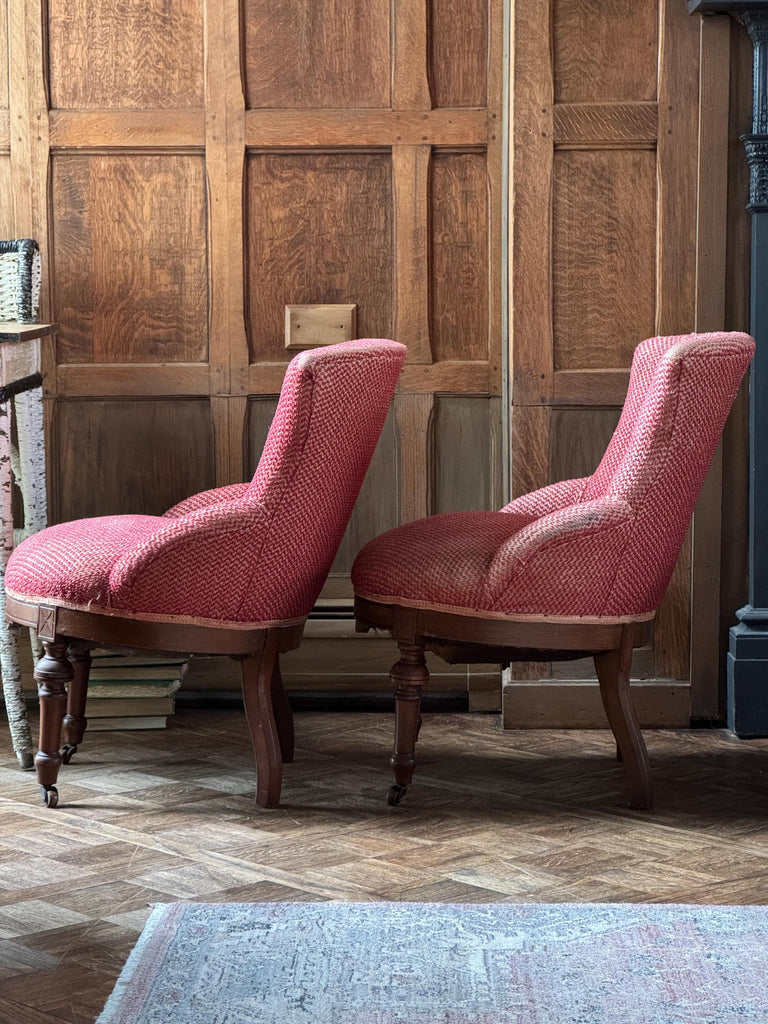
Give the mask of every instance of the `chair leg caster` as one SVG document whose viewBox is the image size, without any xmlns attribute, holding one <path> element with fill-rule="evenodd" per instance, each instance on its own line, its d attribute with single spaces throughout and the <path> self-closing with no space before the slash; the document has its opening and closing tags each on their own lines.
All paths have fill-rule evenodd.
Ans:
<svg viewBox="0 0 768 1024">
<path fill-rule="evenodd" d="M 40 787 L 43 804 L 50 808 L 55 808 L 58 804 L 58 789 L 54 786 L 45 786 L 41 785 Z"/>
<path fill-rule="evenodd" d="M 396 806 L 401 803 L 407 791 L 408 787 L 400 784 L 393 784 L 388 791 L 387 802 L 389 806 Z"/>
<path fill-rule="evenodd" d="M 78 744 L 65 744 L 61 749 L 62 761 L 64 765 L 69 764 L 73 756 L 78 750 Z"/>
</svg>

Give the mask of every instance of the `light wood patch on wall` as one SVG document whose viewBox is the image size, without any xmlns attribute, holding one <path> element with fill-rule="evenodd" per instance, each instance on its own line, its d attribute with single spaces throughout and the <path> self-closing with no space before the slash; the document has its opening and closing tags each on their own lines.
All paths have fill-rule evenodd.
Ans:
<svg viewBox="0 0 768 1024">
<path fill-rule="evenodd" d="M 312 108 L 387 107 L 390 101 L 390 0 L 370 0 L 363 4 L 339 0 L 245 0 L 245 72 L 247 107 Z"/>
<path fill-rule="evenodd" d="M 124 109 L 198 107 L 203 105 L 203 0 L 177 0 L 148 3 L 144 0 L 48 0 L 49 80 L 52 107 L 70 109 L 120 108 Z"/>
<path fill-rule="evenodd" d="M 357 332 L 360 337 L 390 337 L 392 329 L 393 301 L 392 249 L 393 231 L 391 162 L 388 153 L 255 153 L 247 159 L 247 237 L 248 325 L 252 360 L 286 361 L 290 356 L 284 345 L 284 308 L 286 304 L 329 303 L 357 303 Z"/>
<path fill-rule="evenodd" d="M 629 100 L 653 100 L 656 96 L 657 68 L 657 4 L 648 0 L 639 4 L 633 0 L 555 0 L 553 7 L 555 95 L 556 102 L 595 102 Z"/>
<path fill-rule="evenodd" d="M 434 107 L 481 107 L 486 106 L 488 33 L 488 6 L 477 0 L 429 0 L 430 36 L 430 82 Z"/>
<path fill-rule="evenodd" d="M 433 355 L 436 361 L 446 359 L 480 360 L 488 358 L 488 236 L 486 159 L 484 153 L 459 153 L 435 151 L 431 163 L 430 217 L 431 233 L 431 298 L 430 313 Z"/>
<path fill-rule="evenodd" d="M 59 500 L 55 518 L 61 521 L 93 516 L 132 513 L 159 515 L 185 497 L 213 486 L 215 482 L 212 433 L 208 400 L 164 399 L 158 400 L 72 400 L 58 402 L 55 424 L 55 472 L 65 485 L 58 488 Z"/>
<path fill-rule="evenodd" d="M 188 362 L 203 361 L 207 358 L 207 286 L 204 167 L 202 157 L 171 155 L 66 155 L 55 155 L 52 162 L 53 213 L 53 242 L 55 273 L 55 317 L 61 326 L 58 342 L 58 361 L 74 363 Z"/>
<path fill-rule="evenodd" d="M 637 343 L 654 334 L 656 270 L 656 158 L 652 150 L 569 151 L 555 152 L 553 228 L 554 290 L 554 356 L 556 369 L 628 367 Z"/>
</svg>

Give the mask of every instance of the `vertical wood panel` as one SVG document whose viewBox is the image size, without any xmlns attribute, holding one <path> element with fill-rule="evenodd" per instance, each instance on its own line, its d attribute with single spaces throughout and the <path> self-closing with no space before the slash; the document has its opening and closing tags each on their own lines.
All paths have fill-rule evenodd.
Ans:
<svg viewBox="0 0 768 1024">
<path fill-rule="evenodd" d="M 122 0 L 117 4 L 109 0 L 47 0 L 49 15 L 48 36 L 49 40 L 51 105 L 56 108 L 85 109 L 114 108 L 170 108 L 203 106 L 202 62 L 203 52 L 203 23 L 202 0 L 175 0 L 171 3 L 148 3 L 144 0 Z"/>
<path fill-rule="evenodd" d="M 553 74 L 550 44 L 550 4 L 542 5 L 536 0 L 516 0 L 514 11 L 511 117 L 512 172 L 513 188 L 510 216 L 511 247 L 510 260 L 511 355 L 513 400 L 516 404 L 536 404 L 550 402 L 552 397 L 553 354 L 551 240 L 551 206 L 553 159 Z M 513 481 L 513 494 L 522 493 Z"/>
<path fill-rule="evenodd" d="M 552 414 L 550 450 L 550 472 L 549 477 L 551 482 L 584 477 L 593 473 L 602 457 L 618 422 L 620 410 L 614 409 L 555 409 Z"/>
<path fill-rule="evenodd" d="M 451 153 L 438 151 L 433 154 L 431 177 L 431 302 L 432 350 L 435 359 L 488 359 L 488 249 L 487 194 L 485 155 L 477 153 Z"/>
<path fill-rule="evenodd" d="M 247 474 L 249 478 L 254 475 L 261 455 L 278 402 L 278 396 L 264 396 L 262 397 L 249 399 L 246 426 Z"/>
<path fill-rule="evenodd" d="M 699 106 L 699 40 L 701 19 L 689 17 L 685 6 L 670 0 L 664 0 L 659 60 L 658 180 L 659 185 L 656 332 L 661 335 L 687 333 L 693 329 L 695 318 L 695 276 L 697 156 L 697 118 L 691 115 Z M 688 678 L 690 669 L 689 639 L 690 635 L 690 578 L 691 552 L 689 535 L 684 544 L 679 561 L 657 615 L 654 641 L 657 652 L 657 670 L 660 676 L 682 679 Z"/>
<path fill-rule="evenodd" d="M 553 222 L 554 296 L 554 355 L 555 369 L 629 367 L 635 347 L 644 337 L 653 336 L 655 319 L 656 161 L 653 151 L 600 150 L 592 152 L 570 151 L 556 153 Z"/>
<path fill-rule="evenodd" d="M 470 0 L 429 0 L 430 20 L 430 73 L 435 107 L 481 107 L 486 105 L 486 83 L 488 40 L 488 4 Z"/>
<path fill-rule="evenodd" d="M 392 152 L 395 217 L 395 252 L 394 267 L 396 288 L 394 337 L 408 348 L 407 358 L 409 362 L 432 363 L 429 320 L 429 180 L 431 147 L 394 146 Z"/>
<path fill-rule="evenodd" d="M 657 42 L 657 3 L 652 0 L 638 3 L 633 0 L 558 0 L 554 3 L 555 97 L 558 102 L 597 102 L 627 100 L 653 100 L 656 96 Z"/>
<path fill-rule="evenodd" d="M 430 430 L 435 400 L 435 395 L 428 394 L 408 394 L 397 396 L 395 400 L 395 413 L 400 438 L 401 496 L 400 516 L 401 522 L 408 522 L 425 517 L 433 511 L 431 488 L 431 470 L 435 452 L 432 435 Z"/>
<path fill-rule="evenodd" d="M 427 65 L 428 39 L 428 0 L 392 0 L 393 31 L 392 102 L 393 109 L 431 109 L 432 105 Z"/>
<path fill-rule="evenodd" d="M 516 498 L 546 485 L 549 481 L 549 457 L 552 410 L 550 406 L 513 406 L 511 418 L 511 435 L 510 450 L 512 499 Z"/>
<path fill-rule="evenodd" d="M 57 511 L 58 521 L 101 515 L 132 513 L 158 515 L 183 498 L 214 485 L 213 448 L 209 404 L 206 400 L 87 400 L 58 402 L 56 415 L 54 455 L 60 479 L 68 483 L 61 493 Z"/>
<path fill-rule="evenodd" d="M 2 199 L 0 203 L 0 239 L 12 239 L 15 234 L 13 224 L 13 205 L 10 199 L 12 192 L 12 181 L 10 156 L 5 153 L 0 153 L 0 195 Z"/>
<path fill-rule="evenodd" d="M 216 486 L 224 486 L 228 484 L 241 482 L 244 478 L 245 436 L 248 400 L 246 396 L 227 396 L 213 395 L 210 400 L 214 442 L 215 480 Z"/>
<path fill-rule="evenodd" d="M 7 5 L 1 2 L 0 7 L 0 109 L 8 108 L 9 102 L 8 79 L 8 28 Z M 3 196 L 10 196 L 11 192 L 3 192 Z"/>
<path fill-rule="evenodd" d="M 494 509 L 494 471 L 492 461 L 491 399 L 481 396 L 439 395 L 436 400 L 434 420 L 434 513 Z M 472 458 L 460 458 L 470 453 Z"/>
<path fill-rule="evenodd" d="M 56 155 L 53 161 L 53 240 L 56 269 L 56 317 L 62 326 L 58 342 L 60 362 L 147 362 L 204 361 L 207 355 L 207 285 L 204 166 L 201 157 L 156 155 L 84 156 Z"/>
<path fill-rule="evenodd" d="M 389 337 L 393 319 L 393 222 L 390 156 L 377 153 L 343 153 L 324 155 L 306 154 L 253 154 L 247 161 L 248 227 L 247 256 L 249 334 L 252 360 L 287 360 L 284 344 L 284 304 L 319 303 L 357 303 L 357 331 L 360 337 Z"/>
<path fill-rule="evenodd" d="M 248 107 L 314 108 L 389 107 L 390 6 L 388 0 L 371 0 L 364 4 L 349 3 L 345 0 L 245 0 L 245 71 Z"/>
</svg>

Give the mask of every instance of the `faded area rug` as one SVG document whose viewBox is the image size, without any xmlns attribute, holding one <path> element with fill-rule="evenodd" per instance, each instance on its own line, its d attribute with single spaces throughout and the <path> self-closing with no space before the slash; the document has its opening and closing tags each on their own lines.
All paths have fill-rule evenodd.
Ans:
<svg viewBox="0 0 768 1024">
<path fill-rule="evenodd" d="M 202 904 L 176 903 L 155 908 L 97 1024 L 684 1024 L 764 1024 L 768 1019 L 768 907 L 580 904 L 468 905 L 373 903 Z"/>
</svg>

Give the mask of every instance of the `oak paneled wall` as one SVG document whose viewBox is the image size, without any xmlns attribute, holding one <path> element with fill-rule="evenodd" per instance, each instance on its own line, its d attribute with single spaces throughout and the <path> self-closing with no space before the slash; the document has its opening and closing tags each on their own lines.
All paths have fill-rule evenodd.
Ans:
<svg viewBox="0 0 768 1024">
<path fill-rule="evenodd" d="M 10 199 L 12 194 L 11 187 L 11 169 L 10 158 L 7 153 L 0 152 L 0 197 L 4 197 L 0 201 L 0 239 L 11 239 L 15 234 L 13 226 L 13 205 Z"/>
<path fill-rule="evenodd" d="M 487 61 L 489 26 L 489 12 L 487 6 L 474 0 L 429 0 L 430 48 L 430 62 L 429 67 L 432 98 L 435 107 L 484 107 L 487 101 Z"/>
<path fill-rule="evenodd" d="M 158 515 L 187 496 L 215 485 L 212 426 L 208 400 L 166 399 L 159 400 L 68 400 L 58 402 L 54 428 L 55 446 L 54 455 L 58 498 L 57 519 L 61 521 L 92 516 L 131 513 Z"/>
<path fill-rule="evenodd" d="M 583 477 L 591 474 L 597 468 L 618 422 L 620 410 L 612 409 L 591 408 L 587 409 L 556 409 L 552 411 L 549 460 L 549 477 L 552 482 Z"/>
<path fill-rule="evenodd" d="M 9 67 L 8 56 L 8 27 L 7 4 L 0 4 L 0 114 L 7 114 L 9 105 L 9 90 L 8 71 Z M 9 196 L 11 192 L 4 192 L 4 196 Z"/>
<path fill-rule="evenodd" d="M 653 0 L 637 3 L 632 0 L 554 0 L 552 11 L 554 47 L 554 75 L 555 101 L 561 103 L 583 103 L 628 100 L 655 100 L 657 86 L 659 5 Z"/>
<path fill-rule="evenodd" d="M 554 153 L 553 242 L 553 286 L 554 370 L 617 367 L 629 367 L 637 342 L 654 333 L 656 292 L 656 156 L 652 150 L 563 150 Z"/>
<path fill-rule="evenodd" d="M 202 157 L 187 155 L 85 155 L 55 154 L 52 161 L 54 290 L 54 316 L 61 325 L 58 341 L 58 359 L 64 363 L 137 363 L 206 361 L 207 355 L 207 277 L 204 163 Z"/>
<path fill-rule="evenodd" d="M 486 154 L 482 153 L 459 153 L 439 151 L 433 153 L 431 163 L 430 211 L 431 297 L 431 349 L 435 361 L 453 359 L 480 360 L 488 358 L 488 227 Z"/>
<path fill-rule="evenodd" d="M 244 0 L 246 102 L 248 107 L 291 108 L 349 108 L 388 107 L 390 102 L 390 0 L 369 0 L 365 3 L 350 3 L 345 0 Z"/>
<path fill-rule="evenodd" d="M 496 510 L 501 506 L 500 479 L 501 462 L 500 439 L 496 425 L 499 420 L 499 400 L 481 396 L 437 395 L 435 401 L 433 420 L 433 438 L 434 456 L 432 513 L 477 510 Z M 456 456 L 463 452 L 473 452 L 473 458 L 469 461 Z"/>
<path fill-rule="evenodd" d="M 177 0 L 161 3 L 148 3 L 144 0 L 122 0 L 117 4 L 109 0 L 47 0 L 48 17 L 49 75 L 51 107 L 66 109 L 157 109 L 199 107 L 203 106 L 203 0 Z"/>
<path fill-rule="evenodd" d="M 393 326 L 393 215 L 391 161 L 388 153 L 250 153 L 247 163 L 247 240 L 248 328 L 252 361 L 287 360 L 294 354 L 286 351 L 284 337 L 284 305 L 314 303 L 356 303 L 358 337 L 389 337 Z"/>
</svg>

